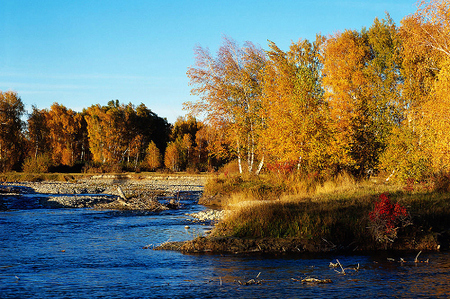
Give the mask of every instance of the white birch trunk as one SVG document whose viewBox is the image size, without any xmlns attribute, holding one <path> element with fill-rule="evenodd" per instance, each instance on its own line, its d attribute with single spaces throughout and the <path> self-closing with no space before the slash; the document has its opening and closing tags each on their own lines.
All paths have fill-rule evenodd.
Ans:
<svg viewBox="0 0 450 299">
<path fill-rule="evenodd" d="M 262 159 L 259 164 L 258 168 L 256 172 L 256 175 L 259 175 L 261 171 L 264 164 L 264 157 L 263 155 Z"/>
<path fill-rule="evenodd" d="M 242 170 L 241 156 L 240 147 L 239 140 L 237 143 L 237 149 L 238 159 L 239 173 L 241 174 L 243 173 Z"/>
</svg>

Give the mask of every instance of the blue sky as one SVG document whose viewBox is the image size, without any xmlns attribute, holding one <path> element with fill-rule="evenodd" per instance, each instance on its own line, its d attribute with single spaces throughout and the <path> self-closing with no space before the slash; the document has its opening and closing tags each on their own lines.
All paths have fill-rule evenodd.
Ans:
<svg viewBox="0 0 450 299">
<path fill-rule="evenodd" d="M 0 91 L 16 90 L 28 110 L 35 104 L 38 108 L 49 108 L 54 101 L 77 111 L 95 104 L 106 105 L 108 101 L 117 99 L 122 103 L 144 104 L 153 111 L 173 123 L 177 117 L 185 114 L 181 103 L 197 99 L 190 95 L 189 81 L 186 76 L 186 69 L 195 64 L 193 50 L 196 45 L 210 48 L 214 53 L 221 44 L 222 35 L 226 35 L 241 43 L 250 41 L 267 49 L 267 40 L 273 40 L 282 50 L 287 50 L 291 42 L 301 38 L 313 40 L 317 32 L 326 35 L 347 29 L 358 29 L 371 26 L 375 17 L 384 18 L 386 10 L 398 25 L 403 17 L 416 11 L 416 0 L 378 1 L 327 1 L 323 0 L 309 1 L 262 0 L 256 1 L 236 0 L 181 0 L 177 1 L 129 0 L 118 1 L 88 0 L 0 0 Z"/>
</svg>

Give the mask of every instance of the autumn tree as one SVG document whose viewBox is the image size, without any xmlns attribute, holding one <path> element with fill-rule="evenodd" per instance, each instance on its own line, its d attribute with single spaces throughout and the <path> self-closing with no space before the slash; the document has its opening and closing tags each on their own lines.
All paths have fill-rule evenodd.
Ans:
<svg viewBox="0 0 450 299">
<path fill-rule="evenodd" d="M 123 165 L 134 169 L 138 168 L 139 163 L 145 159 L 145 151 L 152 140 L 160 150 L 163 151 L 170 132 L 170 127 L 166 120 L 159 117 L 142 104 L 136 108 L 130 103 L 126 105 L 120 103 L 117 101 L 110 101 L 107 106 L 94 105 L 88 108 L 85 112 L 85 117 L 89 138 L 89 143 L 94 162 L 111 165 L 116 167 Z"/>
<path fill-rule="evenodd" d="M 156 145 L 153 141 L 151 141 L 148 146 L 146 150 L 146 165 L 149 169 L 153 171 L 157 169 L 161 166 L 161 155 L 160 151 Z"/>
<path fill-rule="evenodd" d="M 71 109 L 69 109 L 62 105 L 57 103 L 54 103 L 46 114 L 46 121 L 49 132 L 49 137 L 52 159 L 57 166 L 58 164 L 72 166 L 78 159 L 80 155 L 79 145 L 81 140 L 78 138 L 80 134 L 82 117 L 77 113 Z"/>
<path fill-rule="evenodd" d="M 23 122 L 21 118 L 24 113 L 24 106 L 20 98 L 16 93 L 11 91 L 5 92 L 0 92 L 0 171 L 8 171 L 13 169 L 19 161 L 23 152 Z"/>
<path fill-rule="evenodd" d="M 43 109 L 39 109 L 33 105 L 32 107 L 32 111 L 27 120 L 28 126 L 28 138 L 30 143 L 30 147 L 32 151 L 29 156 L 36 158 L 40 154 L 45 154 L 49 152 L 50 148 L 49 129 L 47 125 L 47 120 L 48 118 L 47 113 L 49 112 Z"/>
<path fill-rule="evenodd" d="M 398 54 L 400 45 L 397 35 L 397 29 L 388 15 L 386 20 L 375 20 L 374 24 L 368 31 L 364 29 L 360 32 L 347 30 L 342 33 L 338 33 L 328 39 L 325 47 L 323 72 L 324 76 L 323 82 L 325 90 L 325 97 L 329 104 L 330 111 L 336 143 L 333 150 L 342 167 L 361 177 L 373 170 L 378 168 L 380 155 L 385 151 L 387 140 L 394 124 L 398 124 L 401 119 L 401 110 L 399 110 L 400 84 L 402 79 L 399 75 L 400 71 L 400 64 Z"/>
<path fill-rule="evenodd" d="M 312 43 L 306 40 L 300 40 L 296 43 L 291 44 L 289 51 L 285 52 L 278 48 L 273 42 L 269 42 L 268 60 L 264 76 L 263 95 L 263 114 L 265 120 L 261 138 L 272 163 L 282 164 L 287 163 L 294 163 L 305 172 L 311 172 L 318 169 L 324 168 L 327 161 L 327 145 L 329 137 L 326 121 L 327 107 L 323 97 L 323 90 L 321 84 L 321 64 L 320 57 L 321 47 L 325 40 L 322 36 L 317 36 L 316 41 Z"/>
<path fill-rule="evenodd" d="M 224 131 L 228 140 L 233 144 L 235 154 L 239 164 L 240 171 L 243 172 L 242 161 L 246 156 L 247 164 L 247 170 L 251 173 L 254 169 L 254 164 L 257 159 L 259 140 L 258 132 L 262 122 L 260 111 L 261 107 L 261 81 L 266 59 L 264 51 L 250 42 L 246 42 L 242 48 L 232 39 L 224 37 L 222 46 L 218 50 L 216 58 L 212 56 L 209 50 L 199 46 L 195 49 L 196 59 L 196 66 L 188 68 L 187 75 L 190 80 L 190 84 L 195 86 L 190 92 L 201 97 L 198 101 L 185 103 L 185 108 L 193 115 L 201 115 L 205 117 L 205 122 L 209 125 Z M 258 160 L 263 161 L 261 155 Z"/>
<path fill-rule="evenodd" d="M 422 175 L 427 172 L 449 171 L 450 167 L 449 155 L 450 151 L 449 143 L 450 137 L 449 113 L 450 101 L 448 93 L 450 74 L 450 17 L 450 0 L 432 0 L 430 1 L 422 1 L 416 13 L 405 18 L 402 22 L 402 34 L 404 41 L 404 68 L 405 84 L 404 93 L 408 107 L 407 114 L 408 118 L 404 129 L 413 132 L 415 138 L 411 140 L 414 150 L 409 154 L 417 156 L 417 158 L 427 162 L 423 170 Z"/>
<path fill-rule="evenodd" d="M 172 171 L 176 172 L 180 170 L 180 150 L 175 142 L 170 142 L 167 146 L 164 157 L 164 163 L 165 167 Z"/>
<path fill-rule="evenodd" d="M 216 169 L 229 162 L 234 158 L 232 151 L 233 146 L 229 143 L 229 139 L 225 137 L 224 131 L 208 125 L 203 125 L 200 130 L 198 130 L 195 136 L 195 156 L 194 160 L 198 169 L 203 171 Z"/>
<path fill-rule="evenodd" d="M 195 169 L 199 169 L 199 161 L 196 153 L 197 149 L 196 136 L 197 132 L 203 127 L 203 123 L 199 122 L 195 117 L 189 116 L 187 117 L 178 117 L 175 123 L 174 123 L 171 135 L 171 140 L 176 143 L 180 151 L 180 168 L 183 170 L 187 168 Z"/>
</svg>

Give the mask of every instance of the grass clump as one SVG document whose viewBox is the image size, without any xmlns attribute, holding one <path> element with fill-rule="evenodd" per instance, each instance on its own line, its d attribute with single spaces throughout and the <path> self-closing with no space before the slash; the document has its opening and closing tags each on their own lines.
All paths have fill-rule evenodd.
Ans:
<svg viewBox="0 0 450 299">
<path fill-rule="evenodd" d="M 225 206 L 233 202 L 233 197 L 237 195 L 240 199 L 244 198 L 247 200 L 272 200 L 281 196 L 285 190 L 285 185 L 278 182 L 269 181 L 265 176 L 257 176 L 249 174 L 240 175 L 236 174 L 228 175 L 227 173 L 210 177 L 207 181 L 202 198 L 199 203 L 206 205 L 219 206 Z"/>
</svg>

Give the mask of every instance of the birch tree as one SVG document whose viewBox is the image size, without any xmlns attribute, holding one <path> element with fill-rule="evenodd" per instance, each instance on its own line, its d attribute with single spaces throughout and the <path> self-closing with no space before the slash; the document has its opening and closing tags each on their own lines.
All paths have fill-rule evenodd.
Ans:
<svg viewBox="0 0 450 299">
<path fill-rule="evenodd" d="M 198 101 L 185 103 L 185 107 L 192 115 L 204 115 L 206 123 L 224 131 L 228 140 L 234 145 L 234 152 L 237 158 L 240 172 L 245 171 L 242 164 L 245 156 L 248 165 L 246 171 L 252 172 L 257 158 L 259 142 L 258 131 L 262 122 L 260 111 L 261 107 L 261 81 L 266 59 L 264 51 L 250 42 L 246 42 L 243 47 L 239 47 L 237 43 L 228 37 L 224 37 L 222 46 L 218 50 L 216 57 L 212 56 L 209 49 L 200 47 L 195 48 L 196 66 L 188 68 L 187 75 L 190 80 L 190 84 L 194 86 L 191 93 L 200 97 Z M 261 155 L 258 160 L 264 161 Z"/>
<path fill-rule="evenodd" d="M 262 137 L 265 149 L 269 155 L 272 163 L 294 163 L 306 173 L 325 168 L 327 162 L 327 146 L 329 138 L 329 134 L 326 122 L 327 108 L 323 98 L 323 90 L 321 86 L 321 72 L 320 51 L 325 39 L 321 36 L 317 36 L 316 41 L 312 43 L 306 40 L 300 40 L 296 43 L 291 44 L 289 51 L 285 52 L 278 48 L 273 42 L 269 42 L 268 60 L 264 77 L 263 98 L 263 107 L 265 121 Z"/>
</svg>

